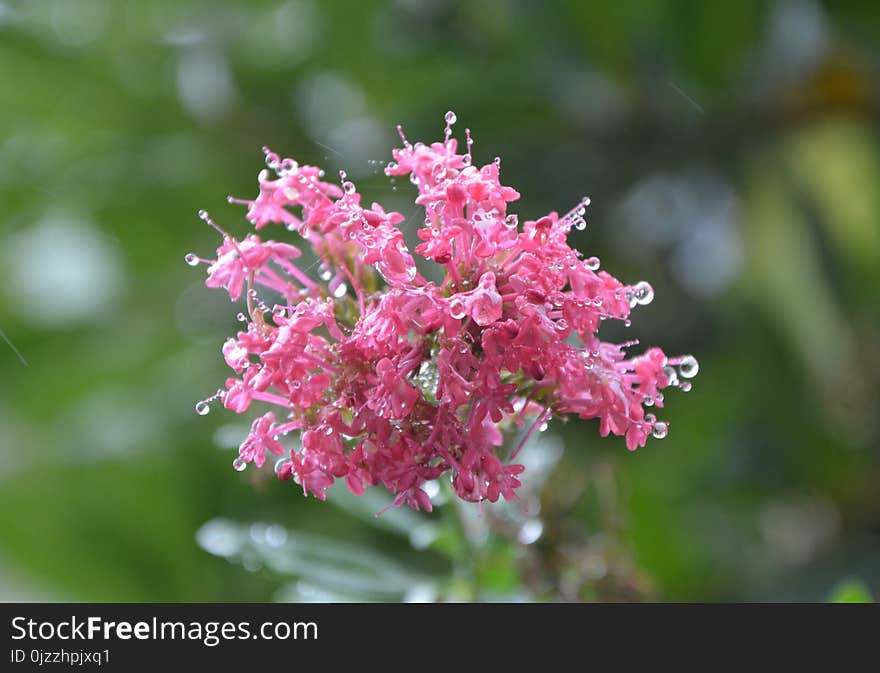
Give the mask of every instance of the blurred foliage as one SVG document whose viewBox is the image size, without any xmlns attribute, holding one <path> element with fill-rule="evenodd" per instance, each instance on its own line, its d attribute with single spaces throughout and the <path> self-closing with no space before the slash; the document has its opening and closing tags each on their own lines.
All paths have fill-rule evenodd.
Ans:
<svg viewBox="0 0 880 673">
<path fill-rule="evenodd" d="M 876 3 L 793 1 L 728 3 L 471 0 L 320 2 L 313 0 L 0 0 L 0 599 L 158 600 L 868 600 L 880 590 L 880 402 L 880 113 L 880 15 Z M 377 492 L 359 500 L 338 489 L 326 504 L 307 499 L 263 473 L 234 474 L 229 465 L 248 420 L 216 410 L 205 419 L 194 415 L 193 403 L 216 389 L 226 374 L 218 351 L 238 311 L 182 262 L 187 251 L 209 254 L 217 239 L 194 215 L 203 206 L 235 233 L 247 230 L 241 211 L 223 197 L 253 195 L 263 145 L 332 170 L 344 168 L 384 205 L 412 215 L 411 193 L 378 175 L 402 121 L 410 139 L 436 139 L 447 108 L 475 132 L 477 161 L 503 156 L 504 180 L 522 191 L 522 217 L 569 208 L 585 192 L 594 198 L 588 231 L 575 233 L 577 245 L 627 280 L 651 279 L 658 295 L 628 330 L 608 328 L 606 338 L 638 338 L 699 357 L 702 370 L 691 393 L 667 396 L 670 436 L 631 455 L 615 439 L 599 440 L 595 423 L 554 423 L 525 454 L 532 477 L 520 506 L 460 506 L 438 484 L 432 516 L 396 509 L 374 517 L 389 501 Z"/>
<path fill-rule="evenodd" d="M 830 597 L 830 602 L 837 603 L 869 603 L 873 602 L 871 593 L 865 583 L 857 580 L 845 580 L 836 586 L 833 590 Z"/>
</svg>

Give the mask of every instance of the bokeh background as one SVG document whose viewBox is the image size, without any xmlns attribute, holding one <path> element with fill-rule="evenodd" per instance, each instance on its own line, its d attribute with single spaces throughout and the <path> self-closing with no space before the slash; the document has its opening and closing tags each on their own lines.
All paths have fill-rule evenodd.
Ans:
<svg viewBox="0 0 880 673">
<path fill-rule="evenodd" d="M 333 2 L 313 0 L 1 0 L 0 10 L 0 583 L 2 600 L 230 601 L 297 600 L 867 600 L 880 594 L 880 50 L 880 10 L 876 4 L 798 0 L 719 2 L 428 0 Z M 238 475 L 230 465 L 249 421 L 219 409 L 199 418 L 192 405 L 218 388 L 226 374 L 219 350 L 240 311 L 182 260 L 187 251 L 210 256 L 218 237 L 195 216 L 201 207 L 239 236 L 248 230 L 242 210 L 224 197 L 255 195 L 263 145 L 334 172 L 344 167 L 368 196 L 413 217 L 413 190 L 381 176 L 401 121 L 411 140 L 439 139 L 447 108 L 474 132 L 477 162 L 503 157 L 503 180 L 521 190 L 520 219 L 569 208 L 585 193 L 593 198 L 587 231 L 573 231 L 576 245 L 625 280 L 650 279 L 657 296 L 627 330 L 607 328 L 606 338 L 634 339 L 698 357 L 702 368 L 692 391 L 667 395 L 668 438 L 629 454 L 620 439 L 599 439 L 595 422 L 554 423 L 527 451 L 526 506 L 460 507 L 438 484 L 432 516 L 399 509 L 374 517 L 390 499 L 379 491 L 359 500 L 339 491 L 322 504 L 252 469 Z"/>
</svg>

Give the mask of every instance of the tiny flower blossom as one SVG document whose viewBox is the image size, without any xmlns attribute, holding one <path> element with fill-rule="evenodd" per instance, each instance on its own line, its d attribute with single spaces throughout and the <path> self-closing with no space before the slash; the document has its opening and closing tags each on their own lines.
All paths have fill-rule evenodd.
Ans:
<svg viewBox="0 0 880 673">
<path fill-rule="evenodd" d="M 444 142 L 410 144 L 405 137 L 384 172 L 390 176 L 408 176 L 419 191 L 415 202 L 424 209 L 424 224 L 417 232 L 420 242 L 411 252 L 402 237 L 403 216 L 373 203 L 368 206 L 343 171 L 340 186 L 323 180 L 323 171 L 265 151 L 268 170 L 261 172 L 259 194 L 252 200 L 231 199 L 247 206 L 247 218 L 259 231 L 275 223 L 297 233 L 321 261 L 317 280 L 295 263 L 302 253 L 296 246 L 251 234 L 238 241 L 201 215 L 224 236 L 213 261 L 187 255 L 188 263 L 208 262 L 206 285 L 225 289 L 232 300 L 246 297 L 247 313 L 238 316 L 247 325 L 222 346 L 222 355 L 233 373 L 217 396 L 227 408 L 242 414 L 254 404 L 275 408 L 256 419 L 239 451 L 235 469 L 264 464 L 268 453 L 276 456 L 275 473 L 323 501 L 327 488 L 340 478 L 355 495 L 380 484 L 394 494 L 393 504 L 431 510 L 424 483 L 449 473 L 454 492 L 465 501 L 515 499 L 523 466 L 515 461 L 525 443 L 553 417 L 598 419 L 598 434 L 622 436 L 630 451 L 645 445 L 649 436 L 664 438 L 669 426 L 645 409 L 664 406 L 663 388 L 688 388 L 699 367 L 692 355 L 669 358 L 657 347 L 630 358 L 625 351 L 637 342 L 616 344 L 600 341 L 597 330 L 605 319 L 628 321 L 632 308 L 651 302 L 653 291 L 648 283 L 624 284 L 567 244 L 570 228 L 583 229 L 587 198 L 565 216 L 554 213 L 521 224 L 509 207 L 521 194 L 499 182 L 500 159 L 481 167 L 473 165 L 470 134 L 463 155 L 452 135 L 449 113 Z M 415 256 L 441 268 L 442 281 L 432 282 L 420 273 Z M 298 451 L 284 447 L 284 437 L 295 430 L 302 438 Z M 518 445 L 505 449 L 505 436 L 519 433 Z"/>
</svg>

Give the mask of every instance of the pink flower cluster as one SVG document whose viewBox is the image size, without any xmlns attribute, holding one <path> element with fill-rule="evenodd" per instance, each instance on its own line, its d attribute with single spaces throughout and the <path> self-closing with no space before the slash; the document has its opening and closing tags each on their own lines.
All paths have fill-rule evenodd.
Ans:
<svg viewBox="0 0 880 673">
<path fill-rule="evenodd" d="M 242 202 L 257 232 L 275 222 L 302 236 L 320 261 L 308 269 L 296 265 L 300 249 L 252 234 L 239 241 L 225 233 L 214 260 L 187 255 L 188 264 L 207 263 L 207 286 L 225 288 L 232 299 L 247 298 L 246 327 L 223 345 L 223 356 L 234 373 L 221 391 L 196 406 L 204 414 L 213 398 L 240 414 L 257 402 L 276 407 L 255 420 L 234 464 L 239 471 L 252 462 L 262 467 L 268 453 L 278 456 L 274 472 L 324 500 L 327 488 L 341 477 L 355 495 L 379 483 L 396 495 L 392 504 L 431 510 L 431 500 L 422 485 L 449 472 L 455 493 L 468 502 L 514 498 L 523 466 L 514 462 L 523 445 L 555 415 L 599 419 L 599 435 L 622 435 L 629 450 L 644 446 L 649 435 L 664 438 L 669 427 L 644 408 L 664 406 L 661 390 L 671 385 L 687 390 L 699 366 L 692 356 L 668 358 L 656 347 L 637 357 L 626 357 L 627 344 L 603 343 L 596 334 L 605 318 L 627 321 L 632 307 L 652 301 L 650 284 L 625 285 L 602 269 L 596 257 L 584 258 L 566 242 L 571 227 L 583 229 L 588 198 L 563 217 L 554 213 L 520 224 L 508 206 L 521 195 L 499 181 L 500 159 L 479 168 L 472 163 L 470 132 L 464 154 L 450 134 L 455 115 L 449 112 L 444 142 L 411 144 L 403 137 L 384 173 L 408 177 L 418 190 L 416 202 L 425 212 L 417 233 L 421 243 L 411 251 L 404 240 L 402 215 L 367 204 L 343 171 L 340 186 L 323 181 L 323 171 L 268 152 L 257 198 Z M 284 437 L 294 430 L 301 434 L 299 450 L 284 448 Z M 505 450 L 504 436 L 519 430 L 519 445 Z M 203 211 L 202 217 L 219 230 Z"/>
</svg>

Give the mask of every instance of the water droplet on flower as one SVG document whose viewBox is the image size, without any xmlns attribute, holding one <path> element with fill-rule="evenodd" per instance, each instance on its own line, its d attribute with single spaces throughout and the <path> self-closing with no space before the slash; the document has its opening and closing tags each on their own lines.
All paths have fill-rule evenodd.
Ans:
<svg viewBox="0 0 880 673">
<path fill-rule="evenodd" d="M 185 262 L 190 266 L 196 266 L 199 264 L 199 260 L 198 256 L 193 253 L 189 253 L 185 255 Z"/>
<path fill-rule="evenodd" d="M 331 426 L 327 426 L 324 430 L 324 434 L 327 436 L 331 436 L 334 434 L 334 430 Z"/>
<path fill-rule="evenodd" d="M 325 281 L 329 281 L 332 276 L 332 272 L 323 264 L 319 268 L 319 276 L 321 280 Z"/>
<path fill-rule="evenodd" d="M 274 465 L 274 473 L 279 474 L 283 469 L 288 460 L 287 458 L 279 458 Z"/>
<path fill-rule="evenodd" d="M 203 400 L 198 402 L 195 406 L 196 414 L 203 416 L 207 415 L 210 411 L 210 407 L 209 403 Z"/>
<path fill-rule="evenodd" d="M 600 258 L 593 256 L 584 261 L 586 266 L 589 270 L 593 271 L 597 270 L 600 266 Z"/>
<path fill-rule="evenodd" d="M 511 214 L 506 216 L 505 223 L 508 227 L 513 229 L 518 227 L 518 214 Z"/>
<path fill-rule="evenodd" d="M 574 225 L 577 230 L 582 230 L 586 229 L 587 224 L 583 217 L 578 216 L 574 221 Z"/>
<path fill-rule="evenodd" d="M 653 426 L 652 434 L 654 438 L 659 439 L 665 438 L 668 434 L 668 427 L 667 423 L 660 421 L 662 422 L 656 422 Z"/>
<path fill-rule="evenodd" d="M 342 183 L 343 190 L 346 194 L 351 195 L 355 193 L 356 189 L 355 184 L 350 181 L 346 181 Z"/>
<path fill-rule="evenodd" d="M 633 296 L 636 303 L 640 305 L 647 305 L 651 303 L 654 297 L 654 291 L 652 286 L 645 281 L 641 281 L 633 287 Z"/>
<path fill-rule="evenodd" d="M 445 119 L 446 123 L 451 125 L 457 123 L 457 116 L 455 112 L 450 109 L 445 115 Z"/>
<path fill-rule="evenodd" d="M 296 173 L 299 167 L 297 162 L 294 159 L 286 158 L 281 161 L 280 170 L 281 175 L 290 175 Z"/>
<path fill-rule="evenodd" d="M 266 152 L 265 161 L 268 168 L 274 170 L 278 168 L 280 164 L 280 158 L 276 153 L 272 152 Z"/>
<path fill-rule="evenodd" d="M 239 312 L 236 317 L 236 319 L 240 322 L 244 322 L 247 320 L 247 316 L 243 313 Z"/>
<path fill-rule="evenodd" d="M 341 283 L 334 289 L 333 294 L 335 298 L 341 298 L 346 295 L 347 290 L 347 286 L 345 283 Z"/>
<path fill-rule="evenodd" d="M 247 467 L 247 462 L 240 457 L 233 460 L 233 468 L 236 472 L 240 472 L 244 471 Z"/>
<path fill-rule="evenodd" d="M 567 330 L 568 328 L 568 324 L 566 320 L 564 319 L 559 319 L 556 323 L 556 328 L 558 331 L 563 332 Z"/>
<path fill-rule="evenodd" d="M 540 432 L 544 432 L 548 429 L 549 425 L 547 421 L 545 421 L 541 423 L 541 424 L 538 428 L 539 433 Z"/>
<path fill-rule="evenodd" d="M 472 163 L 472 155 L 469 153 L 465 153 L 467 154 L 462 155 L 462 164 L 467 167 L 471 165 Z"/>
<path fill-rule="evenodd" d="M 461 319 L 465 317 L 466 311 L 464 303 L 459 299 L 452 299 L 449 304 L 450 315 L 455 319 Z"/>
<path fill-rule="evenodd" d="M 668 381 L 667 385 L 672 386 L 676 386 L 678 383 L 678 376 L 676 370 L 672 367 L 667 365 L 663 367 L 663 373 Z"/>
<path fill-rule="evenodd" d="M 681 391 L 686 393 L 690 391 L 692 388 L 692 383 L 689 381 L 684 381 L 679 386 Z"/>
<path fill-rule="evenodd" d="M 630 319 L 626 319 L 624 322 L 624 326 L 628 328 L 632 325 L 632 321 Z"/>
<path fill-rule="evenodd" d="M 643 400 L 645 406 L 651 407 L 654 406 L 655 402 L 655 398 L 651 396 L 645 396 Z"/>
<path fill-rule="evenodd" d="M 262 169 L 258 174 L 258 182 L 260 183 L 264 182 L 268 180 L 270 175 L 268 169 Z"/>
<path fill-rule="evenodd" d="M 696 358 L 691 355 L 686 355 L 679 365 L 679 370 L 682 377 L 687 378 L 692 378 L 696 376 L 699 371 L 699 364 Z"/>
</svg>

